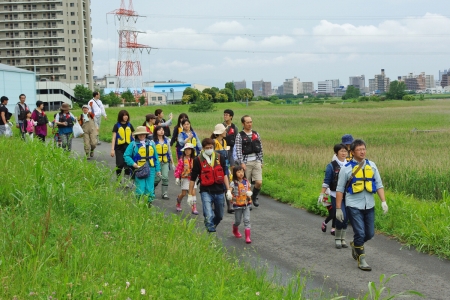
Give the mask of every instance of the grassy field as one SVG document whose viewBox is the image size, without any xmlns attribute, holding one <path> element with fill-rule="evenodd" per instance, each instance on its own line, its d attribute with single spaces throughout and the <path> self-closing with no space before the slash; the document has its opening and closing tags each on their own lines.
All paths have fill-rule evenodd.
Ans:
<svg viewBox="0 0 450 300">
<path fill-rule="evenodd" d="M 380 170 L 387 193 L 387 199 L 390 209 L 389 215 L 377 214 L 376 226 L 378 230 L 394 236 L 408 245 L 416 246 L 419 250 L 433 253 L 450 258 L 450 221 L 448 192 L 450 180 L 449 130 L 450 101 L 444 100 L 408 102 L 398 101 L 314 105 L 274 105 L 267 102 L 251 103 L 248 107 L 241 103 L 219 104 L 216 111 L 211 113 L 188 113 L 194 128 L 201 138 L 209 137 L 215 125 L 222 121 L 222 113 L 225 108 L 232 108 L 235 112 L 235 123 L 240 126 L 240 117 L 246 113 L 253 117 L 254 127 L 262 136 L 265 155 L 263 192 L 281 201 L 321 214 L 326 212 L 315 204 L 319 193 L 325 167 L 332 157 L 334 144 L 339 142 L 342 135 L 346 133 L 365 140 L 368 146 L 367 157 L 375 162 Z M 111 131 L 117 117 L 118 108 L 112 108 L 108 110 L 109 119 L 102 123 L 101 138 L 106 141 L 111 141 Z M 147 113 L 153 113 L 157 107 L 127 108 L 134 126 L 142 124 Z M 166 116 L 171 112 L 177 117 L 179 113 L 188 111 L 188 106 L 163 106 Z"/>
</svg>

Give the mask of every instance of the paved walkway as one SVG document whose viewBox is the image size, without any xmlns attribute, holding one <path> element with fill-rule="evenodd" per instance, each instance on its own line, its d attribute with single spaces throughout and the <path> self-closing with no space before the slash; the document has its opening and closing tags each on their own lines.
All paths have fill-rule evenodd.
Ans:
<svg viewBox="0 0 450 300">
<path fill-rule="evenodd" d="M 372 272 L 365 272 L 358 269 L 356 261 L 352 258 L 350 248 L 337 250 L 334 246 L 334 238 L 328 233 L 322 233 L 320 226 L 323 218 L 307 212 L 276 201 L 268 197 L 259 196 L 261 204 L 259 208 L 254 208 L 251 214 L 252 236 L 252 244 L 248 247 L 243 239 L 235 239 L 231 231 L 234 215 L 225 213 L 223 221 L 218 227 L 218 236 L 227 248 L 238 253 L 245 253 L 255 263 L 267 265 L 270 270 L 276 270 L 283 281 L 299 271 L 309 273 L 312 277 L 308 285 L 308 289 L 321 288 L 334 290 L 338 289 L 341 293 L 355 297 L 366 293 L 369 280 L 378 283 L 381 274 L 388 276 L 394 274 L 405 275 L 395 277 L 388 285 L 392 293 L 410 290 L 418 291 L 425 295 L 425 299 L 450 299 L 450 262 L 433 256 L 416 252 L 385 236 L 377 234 L 370 242 L 366 243 L 367 262 L 372 266 Z M 154 204 L 170 213 L 175 213 L 176 195 L 180 192 L 179 187 L 175 185 L 172 172 L 169 188 L 169 194 L 170 200 L 162 200 L 159 186 Z M 111 144 L 103 143 L 95 151 L 95 160 L 106 163 L 110 168 L 115 168 L 115 159 L 110 157 Z M 82 139 L 74 139 L 73 147 L 76 152 L 83 153 Z M 202 227 L 203 221 L 200 204 L 199 206 L 200 214 L 196 217 Z M 182 204 L 185 211 L 189 209 L 185 198 Z M 347 240 L 351 240 L 352 232 L 350 227 Z M 198 194 L 198 204 L 202 203 Z"/>
</svg>

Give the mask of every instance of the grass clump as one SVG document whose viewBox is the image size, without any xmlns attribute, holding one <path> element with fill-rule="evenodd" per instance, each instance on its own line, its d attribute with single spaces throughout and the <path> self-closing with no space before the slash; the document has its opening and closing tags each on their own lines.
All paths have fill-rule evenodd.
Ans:
<svg viewBox="0 0 450 300">
<path fill-rule="evenodd" d="M 174 216 L 167 218 L 155 208 L 150 209 L 137 203 L 133 196 L 122 192 L 111 180 L 113 174 L 109 169 L 71 157 L 59 149 L 54 149 L 39 142 L 25 143 L 14 139 L 0 139 L 0 153 L 12 153 L 0 159 L 0 169 L 9 171 L 2 174 L 0 189 L 0 271 L 2 298 L 9 299 L 33 296 L 43 299 L 95 299 L 102 295 L 109 299 L 135 299 L 139 297 L 165 299 L 302 299 L 303 280 L 297 279 L 285 287 L 275 285 L 252 269 L 239 266 L 238 259 L 227 253 L 216 238 L 196 230 L 195 222 Z"/>
</svg>

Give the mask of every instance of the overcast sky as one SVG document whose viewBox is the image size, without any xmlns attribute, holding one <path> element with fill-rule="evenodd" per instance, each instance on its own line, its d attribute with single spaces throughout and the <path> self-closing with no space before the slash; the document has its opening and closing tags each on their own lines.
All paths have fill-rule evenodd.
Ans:
<svg viewBox="0 0 450 300">
<path fill-rule="evenodd" d="M 450 6 L 448 0 L 425 1 L 409 0 L 382 0 L 372 1 L 350 0 L 289 1 L 249 0 L 208 1 L 200 0 L 183 1 L 175 0 L 156 1 L 146 0 L 133 0 L 134 10 L 147 18 L 140 18 L 134 26 L 142 32 L 138 38 L 138 42 L 158 49 L 153 49 L 149 55 L 143 53 L 141 60 L 144 81 L 172 79 L 215 86 L 222 88 L 225 82 L 247 80 L 247 87 L 251 88 L 251 81 L 262 80 L 271 81 L 273 87 L 281 84 L 285 79 L 297 76 L 302 81 L 312 81 L 317 89 L 317 81 L 329 79 L 339 79 L 342 85 L 348 85 L 349 76 L 366 75 L 366 83 L 383 68 L 392 80 L 412 72 L 416 74 L 423 72 L 434 75 L 438 80 L 438 71 L 450 68 Z M 121 0 L 91 0 L 94 62 L 94 74 L 100 77 L 109 73 L 115 74 L 118 52 L 118 22 L 107 13 L 120 7 Z"/>
</svg>

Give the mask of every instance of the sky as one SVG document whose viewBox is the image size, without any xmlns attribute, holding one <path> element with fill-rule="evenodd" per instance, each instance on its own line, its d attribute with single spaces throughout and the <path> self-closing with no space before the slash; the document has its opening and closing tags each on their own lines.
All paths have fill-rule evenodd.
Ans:
<svg viewBox="0 0 450 300">
<path fill-rule="evenodd" d="M 272 82 L 272 87 L 280 85 L 287 79 L 295 76 L 303 82 L 314 82 L 316 89 L 318 80 L 340 79 L 340 85 L 347 85 L 350 76 L 366 75 L 366 83 L 383 69 L 391 80 L 411 73 L 418 74 L 422 72 L 433 75 L 437 81 L 439 70 L 450 69 L 450 7 L 447 0 L 426 1 L 408 0 L 379 0 L 375 1 L 345 0 L 292 1 L 248 0 L 209 1 L 199 0 L 184 1 L 174 0 L 157 1 L 147 0 L 133 0 L 133 9 L 143 17 L 130 24 L 140 31 L 137 42 L 153 47 L 149 55 L 145 51 L 140 58 L 144 81 L 157 81 L 178 80 L 223 88 L 225 82 L 246 80 L 247 87 L 251 89 L 251 82 L 261 80 Z M 108 74 L 115 75 L 118 56 L 118 30 L 120 22 L 108 13 L 120 8 L 121 0 L 91 0 L 91 9 L 94 63 L 94 75 L 101 77 Z M 125 5 L 128 9 L 129 0 L 125 0 Z"/>
</svg>

